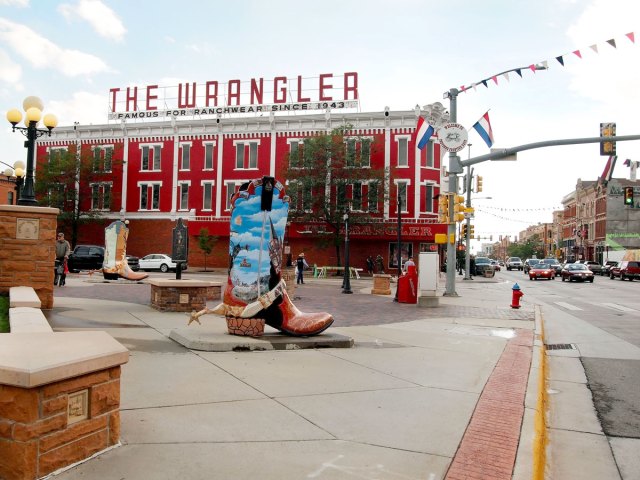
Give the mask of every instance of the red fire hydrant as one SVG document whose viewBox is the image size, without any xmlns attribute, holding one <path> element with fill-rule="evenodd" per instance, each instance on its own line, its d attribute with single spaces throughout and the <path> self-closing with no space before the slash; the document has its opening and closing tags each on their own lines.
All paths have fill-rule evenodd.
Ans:
<svg viewBox="0 0 640 480">
<path fill-rule="evenodd" d="M 525 295 L 522 293 L 518 283 L 515 283 L 513 287 L 512 288 L 512 299 L 511 308 L 518 309 L 521 307 L 519 302 L 521 297 Z"/>
</svg>

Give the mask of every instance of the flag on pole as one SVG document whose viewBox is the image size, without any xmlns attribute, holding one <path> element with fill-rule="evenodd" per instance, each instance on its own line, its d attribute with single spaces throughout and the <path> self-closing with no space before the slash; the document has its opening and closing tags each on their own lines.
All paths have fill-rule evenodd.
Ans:
<svg viewBox="0 0 640 480">
<path fill-rule="evenodd" d="M 494 140 L 492 129 L 490 123 L 488 111 L 472 126 L 478 133 L 490 149 L 493 144 Z"/>
<path fill-rule="evenodd" d="M 607 161 L 603 172 L 600 178 L 601 183 L 605 185 L 609 182 L 612 177 L 615 166 L 616 161 L 618 156 L 609 156 Z"/>
<path fill-rule="evenodd" d="M 424 149 L 434 132 L 434 128 L 426 122 L 422 116 L 419 116 L 416 131 L 416 139 L 417 145 L 420 150 Z"/>
</svg>

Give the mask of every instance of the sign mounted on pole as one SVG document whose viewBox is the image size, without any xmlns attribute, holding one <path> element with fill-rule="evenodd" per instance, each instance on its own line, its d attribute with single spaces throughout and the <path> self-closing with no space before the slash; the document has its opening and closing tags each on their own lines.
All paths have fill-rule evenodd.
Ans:
<svg viewBox="0 0 640 480">
<path fill-rule="evenodd" d="M 449 123 L 442 126 L 437 132 L 440 145 L 447 151 L 454 153 L 460 151 L 466 147 L 468 143 L 468 133 L 464 126 L 457 123 Z"/>
</svg>

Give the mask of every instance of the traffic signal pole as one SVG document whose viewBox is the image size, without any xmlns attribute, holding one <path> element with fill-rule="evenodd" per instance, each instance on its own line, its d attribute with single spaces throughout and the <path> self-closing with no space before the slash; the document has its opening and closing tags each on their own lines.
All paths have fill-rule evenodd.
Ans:
<svg viewBox="0 0 640 480">
<path fill-rule="evenodd" d="M 517 152 L 546 147 L 595 143 L 599 143 L 609 141 L 614 142 L 640 140 L 640 135 L 629 135 L 625 136 L 605 137 L 594 137 L 552 140 L 532 143 L 510 148 L 500 149 L 492 149 L 491 153 L 462 161 L 455 153 L 450 152 L 449 159 L 449 192 L 457 195 L 458 184 L 457 175 L 463 173 L 463 168 L 487 161 L 495 161 L 513 158 Z M 454 212 L 450 209 L 450 222 L 448 226 L 447 259 L 446 285 L 444 296 L 458 296 L 455 290 L 455 276 L 456 272 L 455 255 L 455 241 L 452 245 L 450 235 L 455 233 Z M 457 121 L 457 101 L 458 89 L 452 88 L 445 94 L 450 100 L 450 113 L 452 122 Z"/>
<path fill-rule="evenodd" d="M 471 280 L 470 263 L 470 240 L 471 232 L 470 234 L 471 222 L 471 214 L 467 212 L 465 221 L 466 223 L 466 228 L 465 243 L 466 247 L 465 252 L 465 273 L 464 280 Z M 471 193 L 473 170 L 470 166 L 467 167 L 466 184 L 466 192 L 467 196 L 466 201 L 466 206 L 468 210 L 471 208 Z"/>
</svg>

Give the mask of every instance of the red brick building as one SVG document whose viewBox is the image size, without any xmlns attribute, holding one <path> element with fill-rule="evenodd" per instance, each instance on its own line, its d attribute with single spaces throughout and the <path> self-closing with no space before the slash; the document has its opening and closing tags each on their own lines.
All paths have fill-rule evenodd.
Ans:
<svg viewBox="0 0 640 480">
<path fill-rule="evenodd" d="M 380 146 L 369 153 L 370 168 L 386 168 L 390 175 L 374 201 L 369 194 L 367 182 L 347 187 L 346 197 L 360 196 L 369 200 L 360 205 L 361 215 L 368 223 L 350 228 L 351 266 L 364 267 L 366 257 L 381 254 L 385 260 L 385 268 L 392 268 L 391 256 L 397 244 L 397 214 L 398 196 L 402 197 L 402 242 L 408 253 L 416 254 L 421 250 L 434 248 L 434 234 L 446 232 L 446 225 L 437 224 L 438 196 L 440 192 L 442 169 L 440 147 L 433 137 L 424 151 L 417 148 L 414 136 L 418 112 L 414 111 L 390 111 L 355 113 L 338 113 L 334 112 L 241 116 L 225 115 L 201 117 L 111 121 L 102 125 L 79 125 L 55 128 L 51 137 L 39 138 L 37 148 L 37 163 L 45 162 L 57 149 L 78 150 L 99 159 L 101 173 L 88 185 L 80 181 L 80 208 L 85 211 L 98 210 L 105 221 L 82 225 L 77 242 L 103 244 L 103 227 L 115 219 L 125 219 L 130 221 L 128 253 L 140 256 L 150 253 L 171 252 L 171 234 L 178 217 L 188 225 L 190 239 L 189 264 L 196 267 L 204 265 L 204 257 L 195 238 L 203 227 L 219 238 L 213 254 L 207 258 L 207 266 L 227 266 L 230 196 L 242 182 L 270 174 L 286 184 L 287 179 L 281 177 L 288 154 L 306 138 L 345 125 L 353 126 L 346 136 L 365 138 Z M 303 250 L 311 264 L 336 265 L 335 247 L 328 244 L 322 225 L 290 223 L 285 240 L 294 256 Z"/>
</svg>

